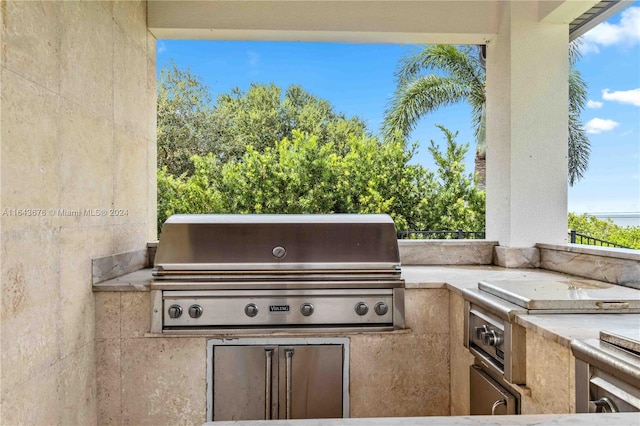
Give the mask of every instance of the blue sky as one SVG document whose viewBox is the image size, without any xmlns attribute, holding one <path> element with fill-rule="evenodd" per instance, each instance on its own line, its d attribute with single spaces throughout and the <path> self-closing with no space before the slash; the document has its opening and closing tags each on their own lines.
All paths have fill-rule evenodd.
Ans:
<svg viewBox="0 0 640 426">
<path fill-rule="evenodd" d="M 282 87 L 297 84 L 319 97 L 329 100 L 337 110 L 349 116 L 356 115 L 364 119 L 372 132 L 378 132 L 388 103 L 395 89 L 393 73 L 400 58 L 415 51 L 419 46 L 395 44 L 353 44 L 272 42 L 157 40 L 158 70 L 173 60 L 181 70 L 187 68 L 210 88 L 213 98 L 236 87 L 246 90 L 252 82 L 274 83 Z M 581 116 L 591 142 L 591 160 L 584 179 L 569 189 L 569 212 L 640 212 L 640 0 L 585 35 L 582 49 L 583 55 L 578 67 L 588 85 L 589 104 Z M 433 162 L 426 148 L 431 140 L 443 144 L 442 134 L 434 125 L 439 124 L 459 133 L 457 141 L 470 143 L 471 149 L 467 156 L 467 170 L 473 171 L 473 138 L 469 108 L 464 103 L 447 107 L 423 119 L 409 139 L 421 143 L 414 161 L 432 169 Z"/>
</svg>

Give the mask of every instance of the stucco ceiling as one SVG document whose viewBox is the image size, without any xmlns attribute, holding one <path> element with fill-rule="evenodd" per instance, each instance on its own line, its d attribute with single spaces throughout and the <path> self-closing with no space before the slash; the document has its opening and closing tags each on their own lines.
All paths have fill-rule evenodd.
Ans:
<svg viewBox="0 0 640 426">
<path fill-rule="evenodd" d="M 149 0 L 148 5 L 148 27 L 158 39 L 218 39 L 367 42 L 482 44 L 497 34 L 506 1 L 488 0 L 426 0 L 418 1 L 384 0 L 236 0 L 185 1 Z M 604 0 L 543 0 L 530 2 L 536 8 L 539 20 L 551 23 L 567 23 L 575 34 L 579 35 L 630 3 L 626 1 Z"/>
</svg>

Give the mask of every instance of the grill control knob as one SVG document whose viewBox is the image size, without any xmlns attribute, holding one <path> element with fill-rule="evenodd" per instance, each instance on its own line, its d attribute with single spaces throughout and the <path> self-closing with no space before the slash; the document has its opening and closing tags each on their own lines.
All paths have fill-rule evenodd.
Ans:
<svg viewBox="0 0 640 426">
<path fill-rule="evenodd" d="M 488 326 L 487 325 L 483 325 L 481 326 L 475 327 L 475 335 L 477 340 L 483 340 L 483 335 L 490 330 Z"/>
<path fill-rule="evenodd" d="M 191 305 L 189 309 L 189 316 L 192 318 L 198 318 L 202 316 L 203 312 L 203 308 L 199 305 Z"/>
<path fill-rule="evenodd" d="M 381 316 L 386 314 L 388 311 L 388 305 L 384 302 L 379 302 L 374 306 L 374 310 L 376 314 Z"/>
<path fill-rule="evenodd" d="M 490 330 L 482 334 L 483 343 L 489 346 L 496 347 L 503 343 L 503 336 L 495 331 L 496 330 Z"/>
<path fill-rule="evenodd" d="M 301 305 L 300 311 L 303 316 L 309 316 L 313 314 L 314 310 L 314 306 L 310 303 L 305 303 Z"/>
<path fill-rule="evenodd" d="M 358 302 L 355 306 L 355 311 L 357 314 L 358 315 L 362 316 L 367 314 L 369 309 L 368 305 L 366 303 L 362 302 Z"/>
<path fill-rule="evenodd" d="M 172 318 L 179 318 L 182 314 L 182 310 L 181 306 L 177 305 L 171 305 L 168 310 L 169 317 Z"/>
<path fill-rule="evenodd" d="M 245 314 L 249 317 L 255 317 L 258 313 L 258 307 L 253 303 L 251 303 L 246 305 L 244 310 Z"/>
</svg>

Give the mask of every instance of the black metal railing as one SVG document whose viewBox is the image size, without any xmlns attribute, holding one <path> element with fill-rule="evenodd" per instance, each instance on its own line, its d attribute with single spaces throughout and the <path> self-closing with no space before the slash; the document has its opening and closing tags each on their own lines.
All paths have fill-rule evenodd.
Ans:
<svg viewBox="0 0 640 426">
<path fill-rule="evenodd" d="M 602 240 L 591 236 L 579 233 L 574 230 L 569 230 L 570 242 L 573 244 L 577 244 L 598 246 L 618 248 L 632 248 L 627 246 L 626 246 L 607 241 Z"/>
<path fill-rule="evenodd" d="M 397 238 L 400 239 L 485 239 L 485 231 L 464 231 L 460 229 L 456 231 L 420 231 L 414 230 L 397 232 Z"/>
</svg>

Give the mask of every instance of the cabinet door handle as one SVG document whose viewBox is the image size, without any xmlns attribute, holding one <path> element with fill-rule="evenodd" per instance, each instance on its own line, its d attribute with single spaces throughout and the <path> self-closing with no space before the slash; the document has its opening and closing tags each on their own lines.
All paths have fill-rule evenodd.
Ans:
<svg viewBox="0 0 640 426">
<path fill-rule="evenodd" d="M 285 364 L 286 372 L 285 370 L 286 380 L 286 398 L 285 405 L 286 419 L 292 419 L 292 358 L 294 353 L 294 349 L 285 349 Z"/>
<path fill-rule="evenodd" d="M 271 391 L 272 383 L 271 385 L 272 371 L 272 361 L 273 349 L 265 349 L 265 420 L 271 420 L 271 407 L 272 403 L 271 398 Z"/>
<path fill-rule="evenodd" d="M 491 415 L 496 415 L 495 411 L 500 405 L 504 405 L 507 406 L 507 401 L 504 399 L 500 400 L 498 400 L 493 403 L 491 410 Z"/>
</svg>

